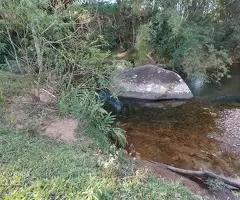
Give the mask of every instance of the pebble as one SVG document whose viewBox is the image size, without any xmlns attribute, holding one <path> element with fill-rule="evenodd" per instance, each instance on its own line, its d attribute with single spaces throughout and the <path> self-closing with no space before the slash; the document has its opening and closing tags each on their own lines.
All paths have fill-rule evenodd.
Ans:
<svg viewBox="0 0 240 200">
<path fill-rule="evenodd" d="M 229 151 L 234 153 L 238 155 L 240 158 L 240 109 L 225 109 L 216 120 L 216 124 L 219 129 L 220 129 L 222 133 L 221 137 L 220 135 L 215 135 L 214 138 L 222 142 L 222 147 L 225 151 Z"/>
</svg>

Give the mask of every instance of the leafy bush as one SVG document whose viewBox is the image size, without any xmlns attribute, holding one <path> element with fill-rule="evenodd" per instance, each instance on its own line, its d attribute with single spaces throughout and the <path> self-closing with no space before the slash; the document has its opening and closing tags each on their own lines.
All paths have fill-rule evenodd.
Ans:
<svg viewBox="0 0 240 200">
<path fill-rule="evenodd" d="M 213 35 L 212 29 L 210 29 L 201 25 L 197 25 L 196 23 L 191 23 L 184 18 L 178 13 L 170 9 L 166 9 L 155 16 L 150 25 L 151 31 L 151 43 L 154 48 L 159 59 L 170 64 L 175 70 L 180 71 L 182 66 L 184 72 L 188 76 L 201 76 L 205 79 L 209 81 L 219 81 L 220 79 L 228 74 L 228 66 L 232 64 L 231 60 L 225 51 L 221 50 L 219 51 L 213 46 L 214 42 L 212 35 Z M 207 73 L 210 69 L 212 74 Z"/>
<path fill-rule="evenodd" d="M 231 59 L 228 56 L 226 52 L 221 50 L 221 51 L 216 50 L 212 45 L 205 45 L 197 48 L 195 47 L 191 48 L 187 51 L 186 51 L 184 56 L 183 59 L 184 59 L 182 64 L 185 72 L 187 74 L 191 77 L 202 77 L 203 80 L 208 81 L 213 81 L 218 82 L 229 73 L 229 69 L 228 68 L 232 63 Z"/>
<path fill-rule="evenodd" d="M 135 47 L 137 51 L 137 60 L 138 64 L 146 64 L 146 56 L 149 52 L 150 48 L 150 40 L 151 40 L 150 36 L 150 32 L 151 30 L 148 24 L 144 24 L 146 25 L 141 25 L 138 32 L 136 39 Z"/>
</svg>

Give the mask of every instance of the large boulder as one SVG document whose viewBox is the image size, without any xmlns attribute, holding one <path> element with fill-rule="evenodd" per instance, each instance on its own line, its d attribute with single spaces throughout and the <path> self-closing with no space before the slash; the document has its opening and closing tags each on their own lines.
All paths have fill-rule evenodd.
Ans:
<svg viewBox="0 0 240 200">
<path fill-rule="evenodd" d="M 112 86 L 111 90 L 119 97 L 140 99 L 153 100 L 159 100 L 182 99 L 189 99 L 193 97 L 193 95 L 188 86 L 178 74 L 172 71 L 167 70 L 154 65 L 145 65 L 139 66 L 134 68 L 117 70 L 112 78 Z"/>
</svg>

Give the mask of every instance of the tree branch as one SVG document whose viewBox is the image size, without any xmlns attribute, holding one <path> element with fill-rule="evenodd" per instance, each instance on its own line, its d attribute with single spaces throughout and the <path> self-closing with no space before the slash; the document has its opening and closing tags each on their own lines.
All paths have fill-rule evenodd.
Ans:
<svg viewBox="0 0 240 200">
<path fill-rule="evenodd" d="M 186 170 L 182 169 L 167 165 L 164 166 L 168 167 L 166 168 L 174 172 L 185 175 L 189 175 L 197 177 L 206 178 L 218 179 L 219 180 L 226 184 L 236 188 L 239 189 L 240 189 L 240 182 L 235 180 L 230 179 L 223 176 L 218 175 L 212 172 L 206 171 L 200 171 Z"/>
</svg>

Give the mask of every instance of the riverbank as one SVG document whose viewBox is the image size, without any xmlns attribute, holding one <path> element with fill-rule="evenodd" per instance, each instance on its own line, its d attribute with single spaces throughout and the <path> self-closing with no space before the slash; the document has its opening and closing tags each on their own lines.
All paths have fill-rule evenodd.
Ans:
<svg viewBox="0 0 240 200">
<path fill-rule="evenodd" d="M 206 187 L 189 179 L 165 169 L 160 163 L 165 161 L 160 157 L 163 155 L 177 166 L 198 169 L 198 164 L 206 169 L 209 164 L 214 170 L 218 166 L 218 172 L 226 175 L 235 173 L 238 164 L 236 160 L 224 156 L 219 158 L 219 163 L 212 163 L 217 159 L 212 155 L 219 146 L 211 137 L 206 140 L 207 132 L 215 130 L 213 124 L 219 114 L 224 109 L 216 108 L 211 105 L 201 106 L 197 104 L 183 104 L 182 107 L 177 106 L 172 109 L 167 108 L 157 112 L 158 107 L 149 108 L 142 112 L 133 112 L 134 116 L 128 115 L 126 121 L 131 124 L 122 124 L 127 132 L 138 133 L 138 140 L 128 134 L 129 146 L 132 140 L 139 141 L 144 154 L 140 153 L 140 157 L 145 154 L 144 160 L 132 159 L 121 150 L 104 153 L 91 138 L 82 135 L 81 122 L 73 116 L 59 116 L 59 110 L 54 97 L 41 90 L 40 101 L 38 101 L 31 95 L 22 90 L 22 85 L 15 76 L 15 81 L 4 89 L 12 91 L 11 95 L 1 104 L 0 135 L 2 143 L 0 162 L 5 164 L 1 166 L 1 183 L 13 182 L 9 186 L 3 185 L 4 189 L 1 197 L 16 199 L 14 194 L 30 198 L 35 195 L 46 199 L 53 195 L 66 197 L 70 199 L 85 199 L 95 196 L 99 199 L 108 199 L 112 194 L 115 199 L 119 198 L 124 199 L 134 198 L 143 199 L 149 198 L 154 199 L 169 199 L 200 199 L 204 196 L 215 196 Z M 148 160 L 149 152 L 154 152 L 157 159 L 149 158 L 158 162 L 158 166 Z M 78 188 L 81 180 L 89 179 L 89 176 L 93 177 L 94 182 L 87 183 Z M 19 187 L 15 188 L 16 173 L 20 178 Z M 72 189 L 72 194 L 65 186 L 66 181 Z M 9 177 L 4 175 L 12 172 L 13 176 Z M 162 137 L 157 137 L 160 132 Z M 61 169 L 58 173 L 55 169 Z M 139 152 L 137 148 L 133 151 Z M 149 197 L 153 192 L 154 196 Z M 233 167 L 232 162 L 236 162 Z M 161 147 L 156 146 L 165 144 Z"/>
<path fill-rule="evenodd" d="M 9 199 L 13 200 L 28 199 L 84 199 L 88 200 L 93 199 L 105 200 L 110 199 L 170 199 L 178 199 L 195 200 L 200 199 L 181 184 L 176 183 L 159 179 L 153 175 L 149 168 L 143 166 L 136 168 L 135 160 L 129 159 L 124 150 L 114 148 L 107 152 L 102 150 L 93 139 L 85 135 L 83 137 L 81 127 L 82 123 L 77 117 L 71 116 L 60 116 L 56 100 L 53 96 L 48 94 L 43 89 L 39 100 L 33 97 L 35 96 L 29 94 L 29 86 L 23 76 L 14 76 L 14 82 L 10 74 L 7 76 L 0 75 L 0 88 L 3 88 L 0 106 L 0 139 L 1 143 L 0 148 L 0 199 Z"/>
</svg>

